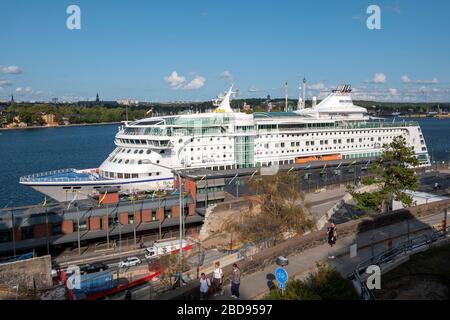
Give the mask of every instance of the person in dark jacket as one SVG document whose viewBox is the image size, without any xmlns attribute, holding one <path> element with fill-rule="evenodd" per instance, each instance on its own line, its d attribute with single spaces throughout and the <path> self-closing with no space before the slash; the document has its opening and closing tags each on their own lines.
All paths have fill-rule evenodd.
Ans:
<svg viewBox="0 0 450 320">
<path fill-rule="evenodd" d="M 232 297 L 238 299 L 240 296 L 239 292 L 240 282 L 241 272 L 236 263 L 234 264 L 233 265 L 233 270 L 231 282 L 231 291 Z"/>
</svg>

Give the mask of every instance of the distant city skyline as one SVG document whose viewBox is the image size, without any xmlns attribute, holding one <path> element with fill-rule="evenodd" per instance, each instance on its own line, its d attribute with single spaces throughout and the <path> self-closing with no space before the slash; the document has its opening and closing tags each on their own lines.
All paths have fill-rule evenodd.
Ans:
<svg viewBox="0 0 450 320">
<path fill-rule="evenodd" d="M 263 98 L 269 94 L 276 99 L 284 96 L 284 83 L 288 82 L 290 99 L 298 98 L 300 81 L 305 77 L 308 81 L 307 96 L 322 98 L 338 84 L 347 83 L 352 85 L 354 100 L 406 102 L 450 102 L 450 63 L 448 59 L 450 26 L 447 16 L 450 11 L 450 3 L 446 0 L 427 1 L 423 0 L 344 1 L 321 0 L 312 2 L 284 0 L 278 1 L 261 0 L 257 2 L 231 0 L 224 2 L 203 0 L 162 2 L 137 0 L 107 2 L 96 0 L 50 1 L 4 0 L 1 5 L 0 20 L 0 100 L 9 101 L 13 93 L 15 101 L 51 101 L 54 97 L 61 101 L 95 101 L 97 92 L 103 101 L 134 100 L 153 102 L 178 101 L 208 101 L 227 89 L 232 82 L 239 91 L 239 98 Z M 381 10 L 381 30 L 369 30 L 366 25 L 368 5 L 377 4 Z M 81 10 L 81 30 L 69 30 L 65 24 L 69 15 L 65 12 L 69 5 L 78 5 Z"/>
</svg>

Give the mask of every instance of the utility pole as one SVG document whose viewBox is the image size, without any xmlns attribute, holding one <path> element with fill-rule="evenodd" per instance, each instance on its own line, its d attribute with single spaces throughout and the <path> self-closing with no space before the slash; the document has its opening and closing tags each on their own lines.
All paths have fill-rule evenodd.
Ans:
<svg viewBox="0 0 450 320">
<path fill-rule="evenodd" d="M 50 254 L 49 249 L 49 236 L 48 223 L 49 225 L 48 221 L 48 217 L 47 206 L 45 208 L 46 225 L 46 234 L 47 250 L 47 255 L 49 255 Z"/>
<path fill-rule="evenodd" d="M 132 201 L 133 207 L 133 223 L 134 231 L 133 229 L 134 233 L 134 247 L 136 248 L 137 243 L 136 242 L 136 213 L 135 209 L 134 196 Z"/>
<path fill-rule="evenodd" d="M 448 223 L 447 225 L 448 213 L 448 208 L 445 208 L 444 211 L 443 229 L 443 233 L 445 237 L 447 234 L 447 229 Z"/>
<path fill-rule="evenodd" d="M 110 245 L 109 240 L 109 216 L 108 203 L 106 206 L 106 231 L 107 245 L 108 250 L 109 248 L 109 243 Z"/>
<path fill-rule="evenodd" d="M 13 248 L 13 253 L 15 257 L 16 255 L 16 251 L 15 234 L 15 218 L 13 213 L 13 209 L 11 209 L 12 225 L 12 232 Z"/>
<path fill-rule="evenodd" d="M 79 206 L 77 202 L 75 205 L 77 209 L 77 231 L 78 249 L 78 254 L 80 257 L 81 253 L 80 238 L 80 219 Z"/>
<path fill-rule="evenodd" d="M 205 200 L 205 215 L 208 207 L 208 190 L 207 175 L 205 175 L 205 189 L 206 193 Z"/>
</svg>

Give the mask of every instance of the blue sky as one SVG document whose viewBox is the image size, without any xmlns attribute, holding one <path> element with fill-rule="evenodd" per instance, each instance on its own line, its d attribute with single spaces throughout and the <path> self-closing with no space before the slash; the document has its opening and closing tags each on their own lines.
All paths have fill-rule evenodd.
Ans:
<svg viewBox="0 0 450 320">
<path fill-rule="evenodd" d="M 172 1 L 43 0 L 37 1 L 1 0 L 0 8 L 0 99 L 9 99 L 11 92 L 19 100 L 46 100 L 56 97 L 64 100 L 93 99 L 97 90 L 104 101 L 128 98 L 151 101 L 184 100 L 209 100 L 227 88 L 230 82 L 235 83 L 242 97 L 283 96 L 283 84 L 288 80 L 290 97 L 298 96 L 298 83 L 305 76 L 309 81 L 308 95 L 322 96 L 331 88 L 341 83 L 350 83 L 355 89 L 355 98 L 397 101 L 450 101 L 450 18 L 450 0 L 390 0 L 382 1 L 344 0 L 295 1 L 291 0 L 240 0 L 214 1 L 210 0 Z M 381 7 L 381 30 L 369 30 L 366 26 L 367 8 L 371 3 Z M 73 3 L 81 8 L 81 30 L 68 30 L 66 8 Z"/>
</svg>

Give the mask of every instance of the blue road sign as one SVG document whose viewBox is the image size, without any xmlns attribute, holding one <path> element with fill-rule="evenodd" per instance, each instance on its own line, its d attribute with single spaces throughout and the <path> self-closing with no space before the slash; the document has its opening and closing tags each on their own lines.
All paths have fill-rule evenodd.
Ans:
<svg viewBox="0 0 450 320">
<path fill-rule="evenodd" d="M 288 279 L 288 275 L 287 271 L 283 268 L 277 268 L 275 272 L 276 279 L 278 283 L 278 287 L 281 289 L 284 289 L 284 285 L 287 283 Z"/>
</svg>

